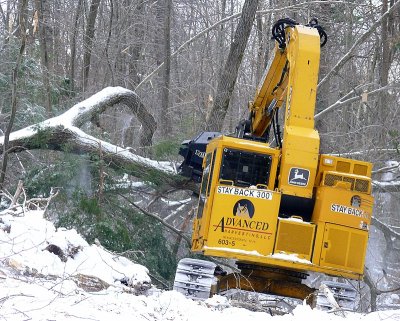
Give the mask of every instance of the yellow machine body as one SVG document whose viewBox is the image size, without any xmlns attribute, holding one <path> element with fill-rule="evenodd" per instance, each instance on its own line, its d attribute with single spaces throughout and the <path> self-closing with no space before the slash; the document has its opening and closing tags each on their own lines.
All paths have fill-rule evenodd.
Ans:
<svg viewBox="0 0 400 321">
<path fill-rule="evenodd" d="M 373 201 L 371 190 L 371 163 L 327 155 L 319 154 L 319 134 L 314 128 L 314 115 L 320 51 L 319 35 L 315 28 L 296 26 L 287 29 L 287 46 L 283 49 L 277 48 L 258 89 L 254 100 L 250 107 L 252 118 L 252 131 L 254 135 L 262 136 L 273 118 L 271 111 L 280 108 L 286 99 L 286 109 L 282 148 L 273 148 L 267 143 L 223 136 L 210 140 L 203 163 L 203 174 L 197 215 L 193 224 L 192 250 L 205 255 L 232 258 L 255 265 L 281 268 L 299 271 L 312 271 L 356 279 L 362 279 Z M 287 68 L 288 72 L 282 73 L 283 68 Z"/>
</svg>

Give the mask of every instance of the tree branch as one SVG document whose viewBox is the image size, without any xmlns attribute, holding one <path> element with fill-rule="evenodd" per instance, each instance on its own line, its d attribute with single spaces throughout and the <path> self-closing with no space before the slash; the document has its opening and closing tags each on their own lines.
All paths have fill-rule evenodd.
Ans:
<svg viewBox="0 0 400 321">
<path fill-rule="evenodd" d="M 95 118 L 95 116 L 104 112 L 107 107 L 120 103 L 126 105 L 135 115 L 141 123 L 143 129 L 141 135 L 142 146 L 147 146 L 151 145 L 153 135 L 156 129 L 156 122 L 151 114 L 149 114 L 144 106 L 135 92 L 129 90 L 121 87 L 108 87 L 72 107 L 64 113 L 56 117 L 51 118 L 40 123 L 30 126 L 18 131 L 11 133 L 10 138 L 10 142 L 23 139 L 30 138 L 43 129 L 54 129 L 59 127 L 68 128 L 74 130 Z M 0 138 L 0 145 L 3 145 L 3 138 Z"/>
<path fill-rule="evenodd" d="M 103 112 L 108 106 L 123 103 L 127 105 L 135 114 L 139 118 L 147 134 L 142 133 L 142 141 L 151 142 L 153 134 L 156 128 L 156 123 L 154 119 L 146 110 L 135 93 L 121 87 L 109 87 L 92 96 L 84 101 L 74 106 L 63 114 L 14 132 L 10 134 L 10 138 L 9 147 L 11 152 L 18 152 L 25 149 L 37 149 L 43 147 L 43 144 L 48 144 L 49 149 L 62 150 L 66 148 L 66 143 L 69 143 L 71 148 L 77 152 L 81 148 L 94 144 L 98 146 L 100 140 L 87 134 L 76 127 L 81 126 L 92 119 L 97 115 Z M 125 152 L 129 152 L 125 149 L 120 148 L 111 144 L 106 143 L 108 148 L 117 154 Z M 4 138 L 0 136 L 0 146 L 4 146 Z M 65 137 L 66 141 L 58 140 Z M 139 159 L 141 157 L 134 155 Z"/>
<path fill-rule="evenodd" d="M 351 59 L 356 48 L 366 40 L 381 24 L 383 20 L 400 7 L 400 1 L 398 1 L 388 10 L 376 21 L 372 25 L 365 33 L 361 35 L 361 37 L 356 40 L 353 45 L 349 50 L 337 63 L 325 76 L 320 82 L 317 87 L 317 89 L 321 87 L 332 75 L 337 73 L 344 65 L 347 61 Z"/>
<path fill-rule="evenodd" d="M 377 189 L 383 192 L 389 192 L 387 193 L 395 192 L 399 192 L 400 190 L 400 180 L 396 181 L 384 182 L 377 181 L 374 181 L 372 182 L 374 189 Z"/>
<path fill-rule="evenodd" d="M 187 243 L 190 248 L 191 244 L 191 240 L 182 232 L 184 231 L 179 230 L 173 226 L 166 222 L 161 218 L 159 216 L 149 212 L 142 208 L 137 205 L 133 202 L 127 197 L 121 194 L 117 194 L 125 200 L 131 205 L 142 213 L 155 219 L 170 230 L 172 231 L 180 237 L 184 239 Z"/>
<path fill-rule="evenodd" d="M 399 150 L 394 148 L 376 148 L 372 149 L 368 149 L 356 151 L 352 151 L 344 153 L 335 153 L 329 154 L 333 156 L 346 157 L 351 157 L 363 155 L 370 153 L 380 153 L 378 154 L 387 153 L 393 154 L 397 156 L 398 156 L 399 152 Z"/>
<path fill-rule="evenodd" d="M 390 227 L 388 226 L 378 219 L 374 217 L 372 217 L 371 222 L 373 226 L 377 228 L 381 231 L 386 235 L 400 239 L 400 233 L 398 232 L 397 232 Z"/>
<path fill-rule="evenodd" d="M 315 115 L 314 118 L 315 120 L 319 120 L 327 113 L 331 112 L 344 106 L 359 100 L 362 98 L 361 95 L 357 94 L 356 90 L 354 88 L 352 91 L 345 96 L 340 99 L 336 102 Z M 400 84 L 391 84 L 393 85 L 389 85 L 367 92 L 368 97 L 377 95 L 380 92 L 395 88 L 399 88 Z M 344 99 L 354 93 L 356 96 L 346 99 Z"/>
<path fill-rule="evenodd" d="M 208 34 L 208 32 L 216 28 L 222 24 L 229 21 L 239 17 L 242 13 L 241 11 L 237 13 L 224 18 L 218 21 L 209 27 L 203 30 L 194 36 L 183 43 L 176 51 L 172 53 L 170 57 L 172 58 L 181 52 L 188 46 L 204 35 Z M 269 14 L 275 12 L 285 12 L 291 9 L 298 9 L 304 6 L 309 6 L 313 4 L 328 4 L 326 1 L 312 1 L 308 2 L 304 2 L 280 8 L 256 11 L 256 15 L 260 15 Z M 135 90 L 137 91 L 159 71 L 164 65 L 164 63 L 161 63 L 136 86 Z M 334 3 L 350 5 L 348 2 L 339 0 L 337 1 L 329 1 L 329 6 Z"/>
<path fill-rule="evenodd" d="M 142 125 L 142 129 L 140 141 L 141 146 L 151 146 L 153 136 L 157 126 L 156 121 L 150 113 L 148 113 L 145 107 L 136 93 L 130 90 L 120 87 L 108 87 L 81 102 L 77 104 L 61 115 L 43 123 L 49 122 L 49 124 L 59 123 L 67 127 L 72 126 L 79 127 L 94 118 L 94 116 L 104 112 L 107 107 L 120 103 L 126 105 L 137 118 Z"/>
</svg>

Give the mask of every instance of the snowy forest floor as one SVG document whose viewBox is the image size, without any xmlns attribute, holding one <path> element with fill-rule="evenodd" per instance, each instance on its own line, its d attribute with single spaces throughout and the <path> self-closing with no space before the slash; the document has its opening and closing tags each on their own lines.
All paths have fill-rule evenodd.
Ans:
<svg viewBox="0 0 400 321">
<path fill-rule="evenodd" d="M 174 320 L 180 321 L 187 320 L 267 320 L 272 318 L 277 321 L 282 320 L 310 321 L 331 320 L 400 320 L 400 310 L 381 311 L 368 314 L 348 313 L 333 314 L 313 309 L 306 305 L 299 305 L 289 314 L 281 316 L 272 316 L 268 313 L 251 311 L 243 308 L 235 307 L 224 297 L 216 296 L 203 302 L 193 301 L 174 291 L 162 291 L 152 286 L 146 268 L 108 251 L 99 244 L 90 245 L 74 230 L 56 229 L 52 223 L 44 219 L 42 211 L 28 211 L 17 216 L 4 213 L 0 215 L 0 321 L 45 320 Z"/>
</svg>

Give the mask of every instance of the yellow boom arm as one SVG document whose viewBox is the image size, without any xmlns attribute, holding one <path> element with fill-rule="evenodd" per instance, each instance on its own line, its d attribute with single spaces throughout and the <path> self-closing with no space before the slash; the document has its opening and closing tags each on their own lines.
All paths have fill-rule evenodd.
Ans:
<svg viewBox="0 0 400 321">
<path fill-rule="evenodd" d="M 285 122 L 289 125 L 293 125 L 310 128 L 314 128 L 314 121 L 313 121 L 315 106 L 316 91 L 319 67 L 320 53 L 320 36 L 316 28 L 299 25 L 295 25 L 291 27 L 286 27 L 285 33 L 286 37 L 284 46 L 277 43 L 258 87 L 253 101 L 249 106 L 251 117 L 251 130 L 253 135 L 260 137 L 266 132 L 271 124 L 272 118 L 277 109 L 281 107 L 285 99 L 287 104 Z"/>
<path fill-rule="evenodd" d="M 298 25 L 286 27 L 285 34 L 286 38 L 284 46 L 276 44 L 273 56 L 257 90 L 254 102 L 250 105 L 251 121 L 251 131 L 254 136 L 263 136 L 269 128 L 275 114 L 286 98 L 286 106 L 281 167 L 278 187 L 284 194 L 308 198 L 312 198 L 314 182 L 318 163 L 319 149 L 319 134 L 314 128 L 314 115 L 320 55 L 320 36 L 316 28 Z M 296 174 L 308 177 L 306 186 L 297 186 L 289 183 L 293 168 L 303 168 L 304 172 Z"/>
</svg>

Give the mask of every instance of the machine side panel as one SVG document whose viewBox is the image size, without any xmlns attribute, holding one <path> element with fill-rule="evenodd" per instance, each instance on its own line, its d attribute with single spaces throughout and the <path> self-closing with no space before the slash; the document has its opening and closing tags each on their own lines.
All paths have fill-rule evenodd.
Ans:
<svg viewBox="0 0 400 321">
<path fill-rule="evenodd" d="M 372 212 L 373 196 L 364 194 L 332 187 L 327 187 L 323 186 L 317 188 L 317 193 L 316 202 L 312 219 L 313 222 L 324 222 L 337 224 L 358 229 L 368 230 L 371 222 Z"/>
<path fill-rule="evenodd" d="M 311 261 L 311 258 L 313 249 L 315 232 L 315 225 L 310 223 L 304 222 L 300 220 L 296 219 L 279 219 L 275 246 L 274 253 L 292 253 L 297 255 L 297 257 Z"/>
<path fill-rule="evenodd" d="M 365 256 L 368 239 L 368 231 L 359 230 L 338 225 L 326 223 L 325 227 L 323 245 L 321 253 L 320 264 L 321 267 L 329 267 L 340 268 L 345 270 L 352 271 L 362 274 L 364 269 Z"/>
<path fill-rule="evenodd" d="M 275 192 L 263 189 L 241 188 L 230 186 L 218 185 L 215 190 L 212 213 L 207 239 L 204 244 L 207 249 L 218 248 L 223 251 L 234 253 L 244 253 L 257 256 L 266 256 L 272 253 L 273 250 L 280 199 L 280 193 Z"/>
</svg>

